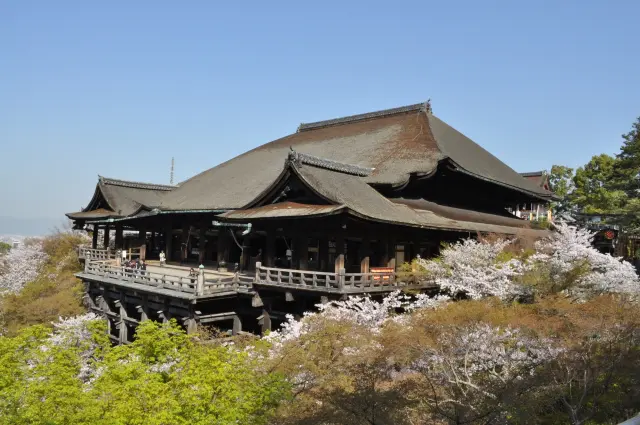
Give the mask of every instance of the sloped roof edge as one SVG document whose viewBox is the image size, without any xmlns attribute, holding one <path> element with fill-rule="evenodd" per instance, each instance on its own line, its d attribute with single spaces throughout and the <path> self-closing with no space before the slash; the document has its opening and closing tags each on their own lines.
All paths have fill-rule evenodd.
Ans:
<svg viewBox="0 0 640 425">
<path fill-rule="evenodd" d="M 409 112 L 420 111 L 426 112 L 428 108 L 426 102 L 406 106 L 382 110 L 366 113 L 353 115 L 327 120 L 320 121 L 309 123 L 301 123 L 297 130 L 299 132 L 332 126 L 341 124 L 350 123 L 376 118 Z"/>
<path fill-rule="evenodd" d="M 103 184 L 125 187 L 140 189 L 154 190 L 169 191 L 179 186 L 158 184 L 141 182 L 116 179 L 99 176 L 99 182 Z"/>
</svg>

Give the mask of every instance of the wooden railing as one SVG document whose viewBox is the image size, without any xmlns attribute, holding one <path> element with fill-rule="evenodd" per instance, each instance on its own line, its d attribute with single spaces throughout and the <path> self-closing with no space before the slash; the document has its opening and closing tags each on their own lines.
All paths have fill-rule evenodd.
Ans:
<svg viewBox="0 0 640 425">
<path fill-rule="evenodd" d="M 119 265 L 115 260 L 87 259 L 85 263 L 85 274 L 120 280 L 120 281 L 148 286 L 158 289 L 170 290 L 197 296 L 206 296 L 229 291 L 246 292 L 251 289 L 253 282 L 253 276 L 229 275 L 224 275 L 198 270 L 197 276 L 184 276 L 168 273 L 160 273 L 153 271 L 129 268 Z"/>
<path fill-rule="evenodd" d="M 398 280 L 394 271 L 358 273 L 345 273 L 344 268 L 337 273 L 318 272 L 266 267 L 256 262 L 256 269 L 255 282 L 264 285 L 333 292 L 347 293 L 352 292 L 370 292 L 391 290 L 402 287 L 425 287 L 434 285 L 432 281 L 422 280 Z"/>
<path fill-rule="evenodd" d="M 345 273 L 344 268 L 338 273 L 333 273 L 264 267 L 258 261 L 254 276 L 237 274 L 223 275 L 199 269 L 196 276 L 187 276 L 162 272 L 127 268 L 118 264 L 115 260 L 104 259 L 104 254 L 102 258 L 86 257 L 84 274 L 117 280 L 126 283 L 142 285 L 159 290 L 167 290 L 199 297 L 206 297 L 228 292 L 252 292 L 255 284 L 285 288 L 344 294 L 392 291 L 404 287 L 422 288 L 432 286 L 434 282 L 418 279 L 399 279 L 393 271 L 361 273 Z M 87 255 L 93 255 L 92 250 L 87 250 Z M 166 269 L 170 272 L 174 269 Z"/>
<path fill-rule="evenodd" d="M 78 258 L 88 260 L 108 260 L 114 258 L 114 254 L 109 248 L 105 249 L 94 249 L 87 246 L 79 246 L 77 250 L 78 250 Z"/>
</svg>

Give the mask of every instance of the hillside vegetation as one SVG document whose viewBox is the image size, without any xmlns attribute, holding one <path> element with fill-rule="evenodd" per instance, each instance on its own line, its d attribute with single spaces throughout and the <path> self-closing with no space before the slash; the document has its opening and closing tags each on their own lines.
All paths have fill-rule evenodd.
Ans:
<svg viewBox="0 0 640 425">
<path fill-rule="evenodd" d="M 232 341 L 206 341 L 195 335 L 188 335 L 175 323 L 142 322 L 132 344 L 112 347 L 105 335 L 104 323 L 92 314 L 61 320 L 54 329 L 37 326 L 24 327 L 13 337 L 0 337 L 0 422 L 10 424 L 204 424 L 362 425 L 465 424 L 613 425 L 640 413 L 640 282 L 630 265 L 596 251 L 589 245 L 590 233 L 562 226 L 546 240 L 537 242 L 486 238 L 446 246 L 438 260 L 418 261 L 419 273 L 433 277 L 443 290 L 437 297 L 395 291 L 379 302 L 357 297 L 322 305 L 299 320 L 289 317 L 282 328 L 262 338 L 243 337 Z"/>
<path fill-rule="evenodd" d="M 60 232 L 42 239 L 26 239 L 20 248 L 10 250 L 0 257 L 0 332 L 13 336 L 18 330 L 26 326 L 38 324 L 49 325 L 60 317 L 66 317 L 84 313 L 85 310 L 82 305 L 82 283 L 73 275 L 82 269 L 76 254 L 76 246 L 87 242 L 86 237 L 80 234 L 68 232 Z"/>
</svg>

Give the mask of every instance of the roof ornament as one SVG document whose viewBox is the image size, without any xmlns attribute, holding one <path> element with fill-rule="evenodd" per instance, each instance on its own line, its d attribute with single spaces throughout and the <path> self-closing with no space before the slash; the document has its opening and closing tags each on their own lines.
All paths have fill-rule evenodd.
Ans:
<svg viewBox="0 0 640 425">
<path fill-rule="evenodd" d="M 288 155 L 288 162 L 292 164 L 300 166 L 302 163 L 300 160 L 300 155 L 294 150 L 292 146 L 290 146 L 290 151 Z"/>
<path fill-rule="evenodd" d="M 431 114 L 433 113 L 431 103 L 431 99 L 429 98 L 424 104 L 424 112 L 429 113 L 427 114 Z"/>
</svg>

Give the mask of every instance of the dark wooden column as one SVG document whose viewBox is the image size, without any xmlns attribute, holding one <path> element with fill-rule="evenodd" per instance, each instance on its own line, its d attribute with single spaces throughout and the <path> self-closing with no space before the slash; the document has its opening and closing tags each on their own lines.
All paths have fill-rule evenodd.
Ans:
<svg viewBox="0 0 640 425">
<path fill-rule="evenodd" d="M 242 247 L 240 260 L 239 267 L 241 271 L 248 271 L 250 262 L 250 238 L 248 235 L 243 237 L 241 241 Z"/>
<path fill-rule="evenodd" d="M 204 222 L 200 224 L 199 233 L 199 264 L 202 264 L 204 262 L 206 253 L 206 232 L 207 228 L 205 223 Z"/>
<path fill-rule="evenodd" d="M 166 261 L 171 261 L 172 259 L 172 244 L 173 240 L 172 236 L 173 236 L 172 231 L 173 229 L 171 221 L 170 221 L 165 225 L 164 229 L 165 245 L 165 253 Z"/>
<path fill-rule="evenodd" d="M 210 237 L 205 235 L 206 242 L 205 245 L 205 261 L 212 261 L 213 259 L 213 248 L 214 246 L 213 242 L 212 237 Z"/>
<path fill-rule="evenodd" d="M 115 225 L 115 249 L 117 250 L 122 249 L 123 245 L 123 228 L 122 224 L 119 223 Z"/>
<path fill-rule="evenodd" d="M 397 242 L 395 236 L 390 236 L 388 239 L 388 250 L 389 258 L 387 263 L 387 267 L 390 267 L 395 269 L 396 265 L 396 244 Z"/>
<path fill-rule="evenodd" d="M 338 233 L 335 237 L 336 245 L 335 273 L 339 273 L 341 269 L 345 269 L 345 250 L 344 246 L 345 242 L 344 232 L 340 228 Z"/>
<path fill-rule="evenodd" d="M 359 256 L 360 262 L 360 273 L 368 273 L 370 268 L 370 263 L 371 245 L 370 240 L 368 235 L 364 235 L 360 248 Z"/>
<path fill-rule="evenodd" d="M 305 232 L 303 236 L 299 236 L 297 242 L 299 254 L 298 259 L 298 268 L 301 270 L 308 270 L 309 246 L 309 239 Z"/>
<path fill-rule="evenodd" d="M 146 236 L 147 230 L 146 223 L 145 225 L 141 225 L 139 228 L 138 235 L 138 243 L 140 250 L 140 258 L 143 260 L 147 259 L 146 258 Z"/>
<path fill-rule="evenodd" d="M 229 251 L 230 237 L 229 232 L 227 228 L 222 227 L 218 230 L 217 247 L 217 261 L 219 265 L 222 262 L 228 263 L 229 259 L 229 255 L 230 249 Z"/>
<path fill-rule="evenodd" d="M 264 265 L 268 267 L 274 267 L 275 263 L 276 247 L 276 228 L 271 226 L 266 228 L 266 241 L 264 257 Z"/>
<path fill-rule="evenodd" d="M 109 225 L 105 225 L 104 230 L 103 246 L 105 249 L 109 247 L 109 243 L 110 229 Z"/>
<path fill-rule="evenodd" d="M 380 260 L 378 266 L 387 267 L 389 261 L 391 256 L 388 236 L 384 233 L 378 241 L 377 248 L 380 253 Z"/>
<path fill-rule="evenodd" d="M 328 242 L 328 238 L 325 236 L 319 238 L 318 257 L 319 271 L 328 271 L 329 251 Z"/>
<path fill-rule="evenodd" d="M 98 225 L 94 225 L 93 229 L 92 240 L 92 249 L 97 249 L 98 239 L 98 229 L 99 231 Z"/>
<path fill-rule="evenodd" d="M 188 240 L 190 227 L 186 224 L 183 224 L 182 227 L 181 237 L 180 254 L 180 259 L 182 263 L 186 259 L 188 255 L 188 251 L 187 242 Z"/>
</svg>

